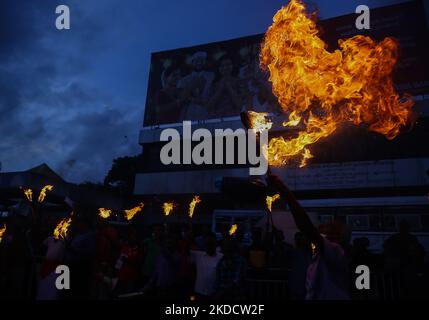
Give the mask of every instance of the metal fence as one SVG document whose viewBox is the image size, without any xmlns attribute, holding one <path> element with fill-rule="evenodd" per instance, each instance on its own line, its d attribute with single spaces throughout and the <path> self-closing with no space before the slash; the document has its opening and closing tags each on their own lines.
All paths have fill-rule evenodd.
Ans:
<svg viewBox="0 0 429 320">
<path fill-rule="evenodd" d="M 354 300 L 394 300 L 401 299 L 402 295 L 401 279 L 398 275 L 394 275 L 383 273 L 372 273 L 370 280 L 370 290 L 351 290 L 351 298 Z M 289 300 L 289 295 L 288 284 L 286 280 L 247 279 L 246 296 L 249 300 Z"/>
</svg>

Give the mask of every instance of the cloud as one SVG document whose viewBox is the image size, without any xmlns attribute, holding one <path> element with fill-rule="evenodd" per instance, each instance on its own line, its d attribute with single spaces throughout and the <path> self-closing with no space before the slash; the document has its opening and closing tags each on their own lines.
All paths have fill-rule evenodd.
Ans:
<svg viewBox="0 0 429 320">
<path fill-rule="evenodd" d="M 142 124 L 149 63 L 151 52 L 204 43 L 264 32 L 271 23 L 273 14 L 286 2 L 278 0 L 269 1 L 249 0 L 244 7 L 240 2 L 226 1 L 198 1 L 194 0 L 170 1 L 67 0 L 59 3 L 70 5 L 71 14 L 71 30 L 59 31 L 55 29 L 55 9 L 59 2 L 55 0 L 0 0 L 0 159 L 4 171 L 24 170 L 45 161 L 68 180 L 78 182 L 85 180 L 102 181 L 114 157 L 139 153 L 138 132 Z M 311 0 L 325 17 L 354 12 L 356 0 L 344 2 Z M 392 0 L 372 0 L 371 6 L 386 4 Z"/>
<path fill-rule="evenodd" d="M 57 31 L 54 26 L 56 1 L 17 1 L 7 0 L 0 3 L 0 159 L 4 171 L 25 170 L 43 162 L 47 163 L 67 180 L 74 182 L 89 181 L 102 181 L 109 168 L 114 157 L 139 153 L 137 138 L 141 110 L 140 106 L 130 105 L 129 101 L 118 99 L 114 96 L 114 90 L 104 90 L 95 84 L 89 73 L 98 56 L 110 47 L 108 39 L 102 33 L 101 22 L 91 18 L 76 1 L 73 6 L 73 24 L 76 30 L 72 32 Z"/>
<path fill-rule="evenodd" d="M 79 114 L 71 121 L 75 123 L 74 132 L 77 134 L 73 138 L 76 142 L 65 154 L 67 160 L 61 170 L 63 174 L 71 177 L 81 172 L 85 174 L 85 180 L 91 181 L 104 176 L 110 167 L 111 159 L 122 155 L 133 154 L 137 153 L 137 132 L 133 114 L 126 116 L 119 110 L 110 107 L 106 107 L 102 110 L 87 114 Z M 136 106 L 130 106 L 129 109 L 136 108 Z M 80 160 L 84 155 L 85 161 Z"/>
</svg>

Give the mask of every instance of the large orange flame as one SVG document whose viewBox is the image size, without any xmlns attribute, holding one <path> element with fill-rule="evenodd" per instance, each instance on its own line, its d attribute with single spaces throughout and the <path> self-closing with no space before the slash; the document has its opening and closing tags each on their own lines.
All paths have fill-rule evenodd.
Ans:
<svg viewBox="0 0 429 320">
<path fill-rule="evenodd" d="M 339 40 L 340 50 L 329 52 L 325 43 L 318 35 L 318 30 L 315 22 L 305 11 L 305 5 L 299 0 L 291 0 L 288 5 L 280 9 L 273 18 L 273 23 L 266 32 L 260 52 L 262 69 L 269 71 L 274 93 L 282 109 L 290 117 L 282 126 L 297 128 L 297 135 L 290 139 L 280 137 L 271 139 L 268 147 L 269 153 L 268 157 L 270 165 L 279 166 L 287 163 L 296 155 L 302 159 L 301 166 L 305 165 L 305 160 L 312 157 L 308 146 L 332 134 L 341 124 L 348 123 L 363 125 L 372 131 L 383 134 L 389 139 L 393 139 L 399 134 L 401 127 L 410 123 L 411 109 L 414 103 L 408 95 L 401 99 L 394 88 L 391 74 L 398 57 L 398 44 L 393 38 L 386 38 L 378 44 L 369 37 L 358 35 L 345 40 Z"/>
</svg>

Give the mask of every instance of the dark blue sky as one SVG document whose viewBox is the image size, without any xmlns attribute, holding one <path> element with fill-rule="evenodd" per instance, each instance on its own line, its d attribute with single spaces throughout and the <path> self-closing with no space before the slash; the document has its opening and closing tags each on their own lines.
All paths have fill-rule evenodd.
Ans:
<svg viewBox="0 0 429 320">
<path fill-rule="evenodd" d="M 142 124 L 146 94 L 150 53 L 154 52 L 261 33 L 268 28 L 276 11 L 288 2 L 275 0 L 220 1 L 208 0 L 128 0 L 124 1 L 116 0 L 0 0 L 0 160 L 3 172 L 24 170 L 45 162 L 70 182 L 102 181 L 110 166 L 113 158 L 124 155 L 134 155 L 139 153 L 138 134 Z M 374 7 L 403 2 L 404 0 L 311 0 L 306 3 L 318 8 L 321 19 L 355 12 L 356 5 L 363 4 Z M 71 11 L 71 30 L 59 31 L 55 28 L 55 7 L 60 4 L 68 4 Z"/>
</svg>

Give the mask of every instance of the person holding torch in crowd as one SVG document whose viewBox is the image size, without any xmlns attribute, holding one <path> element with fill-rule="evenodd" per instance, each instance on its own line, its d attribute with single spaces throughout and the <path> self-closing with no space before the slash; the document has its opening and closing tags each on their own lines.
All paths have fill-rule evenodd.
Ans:
<svg viewBox="0 0 429 320">
<path fill-rule="evenodd" d="M 269 184 L 279 192 L 280 196 L 288 205 L 296 225 L 301 232 L 311 241 L 313 249 L 313 256 L 307 270 L 306 283 L 306 300 L 349 300 L 348 288 L 349 284 L 348 273 L 348 263 L 343 250 L 340 244 L 342 239 L 342 225 L 336 223 L 324 224 L 320 225 L 318 230 L 311 221 L 305 210 L 299 203 L 293 194 L 282 180 L 275 175 L 269 172 L 267 176 Z"/>
<path fill-rule="evenodd" d="M 336 223 L 324 224 L 319 226 L 319 230 L 314 226 L 305 210 L 299 203 L 284 182 L 271 172 L 268 166 L 267 175 L 268 184 L 279 193 L 280 197 L 288 204 L 296 225 L 298 228 L 311 242 L 313 250 L 313 256 L 308 268 L 306 278 L 306 300 L 346 300 L 350 299 L 348 291 L 349 282 L 348 263 L 343 250 L 341 246 L 343 231 L 342 225 Z M 252 128 L 257 131 L 269 129 L 271 124 L 265 118 L 266 114 L 262 113 L 248 112 L 242 112 L 240 117 L 245 128 Z"/>
</svg>

